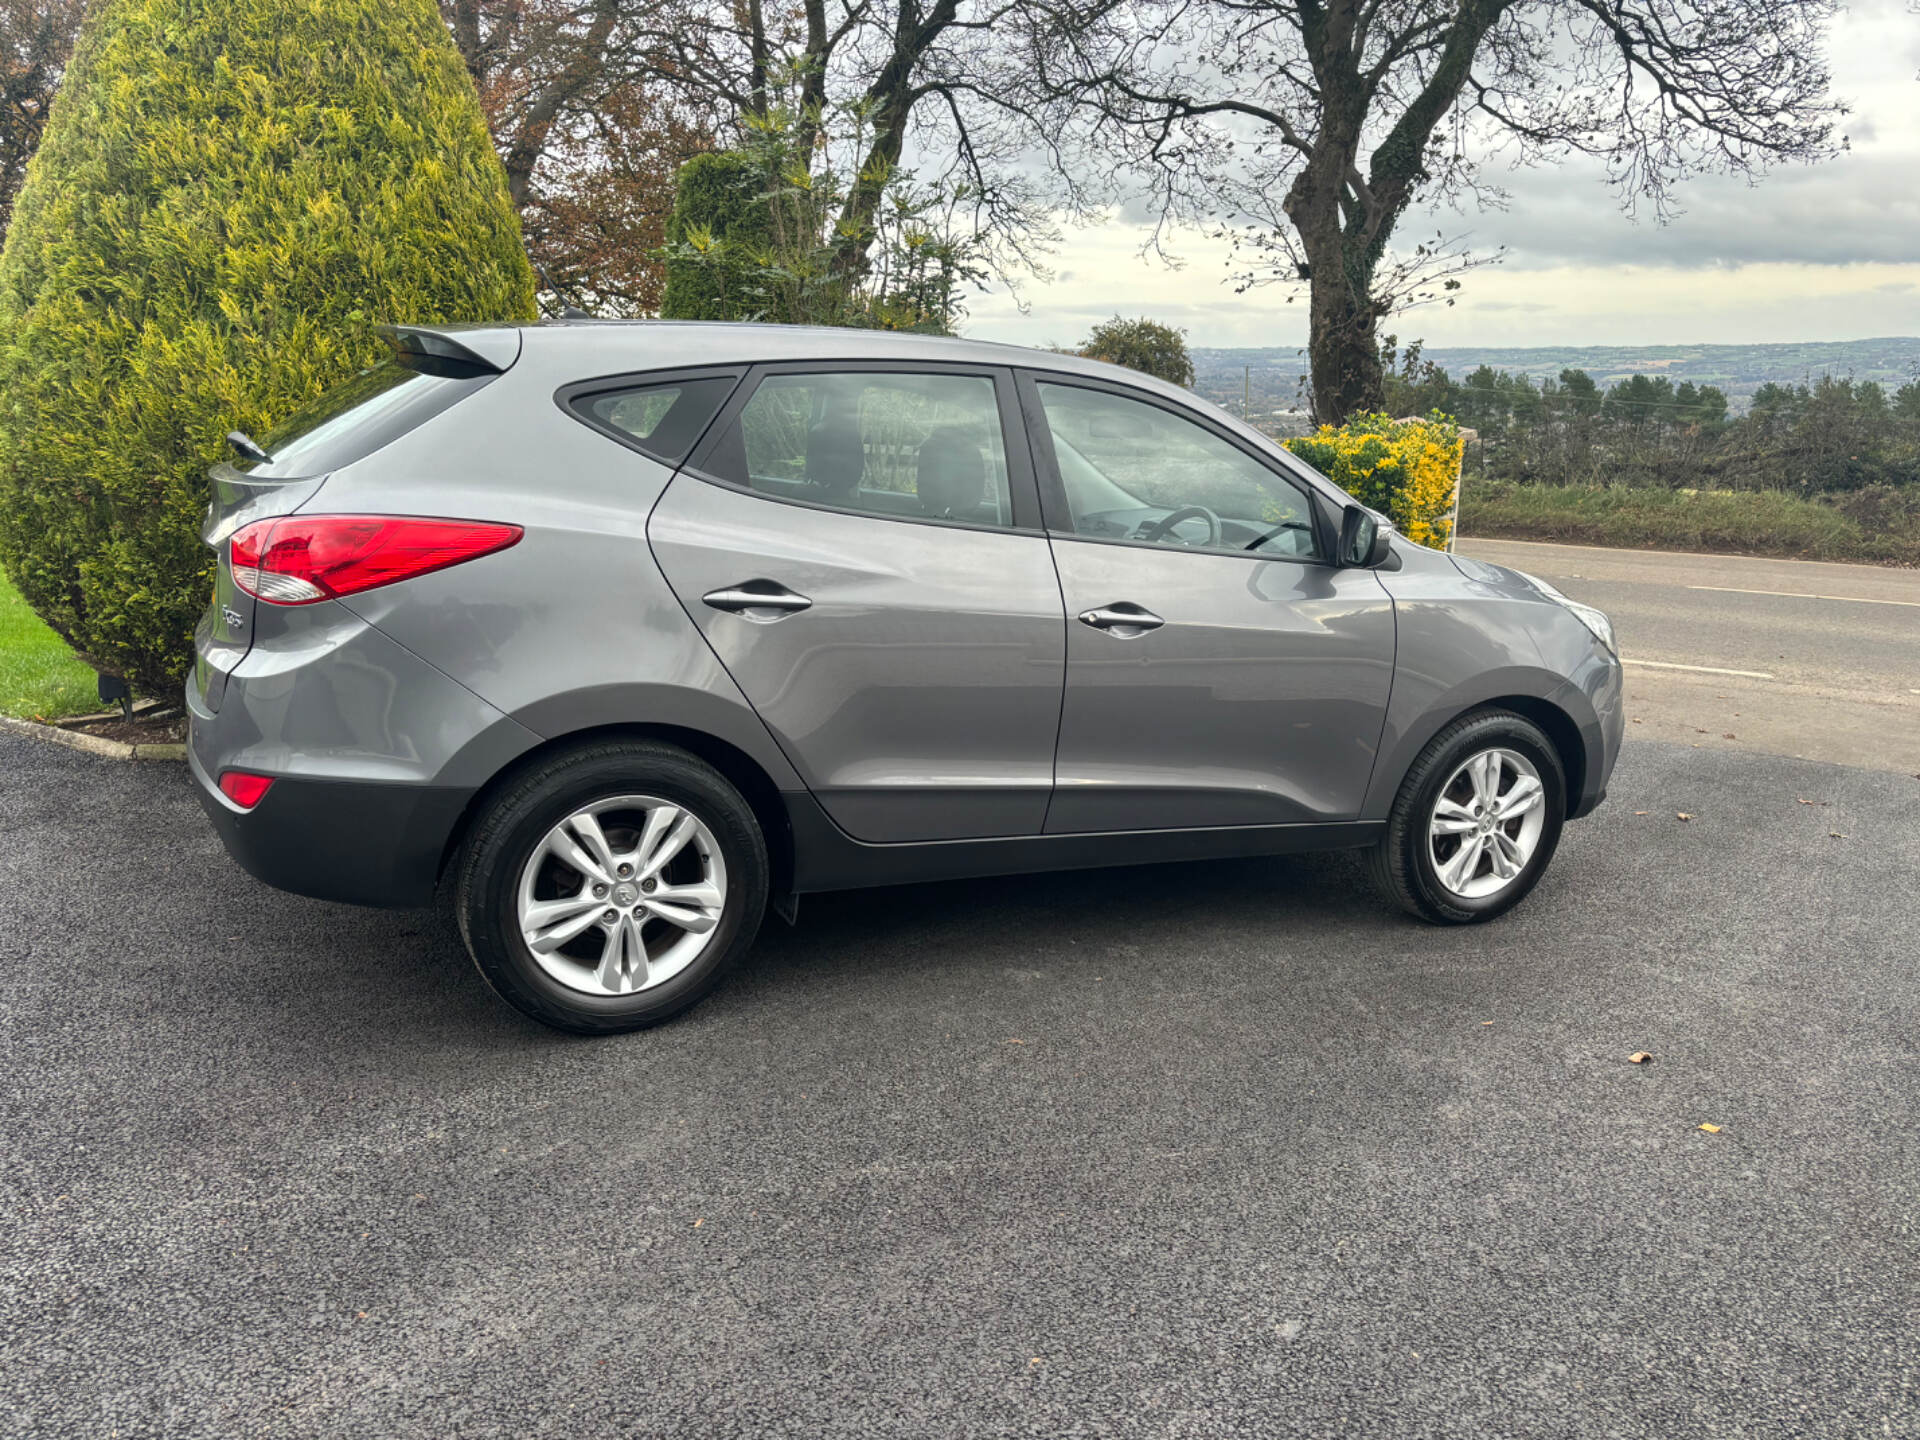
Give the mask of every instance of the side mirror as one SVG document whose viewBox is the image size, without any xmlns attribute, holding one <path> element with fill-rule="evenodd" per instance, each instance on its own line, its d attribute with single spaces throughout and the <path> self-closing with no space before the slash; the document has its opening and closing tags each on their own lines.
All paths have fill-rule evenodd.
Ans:
<svg viewBox="0 0 1920 1440">
<path fill-rule="evenodd" d="M 1389 538 L 1372 515 L 1363 507 L 1351 503 L 1343 511 L 1338 544 L 1337 563 L 1344 568 L 1372 568 L 1384 561 L 1388 554 Z"/>
</svg>

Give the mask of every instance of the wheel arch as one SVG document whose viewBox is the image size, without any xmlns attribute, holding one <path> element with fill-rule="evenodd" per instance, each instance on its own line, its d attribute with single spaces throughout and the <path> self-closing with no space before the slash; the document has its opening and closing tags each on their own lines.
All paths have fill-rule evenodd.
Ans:
<svg viewBox="0 0 1920 1440">
<path fill-rule="evenodd" d="M 740 792 L 761 826 L 772 874 L 770 890 L 777 906 L 792 894 L 795 867 L 792 829 L 779 786 L 758 760 L 730 741 L 693 727 L 657 722 L 623 722 L 588 727 L 544 739 L 500 768 L 472 794 L 444 842 L 436 875 L 443 880 L 473 824 L 494 795 L 529 768 L 571 750 L 613 740 L 648 741 L 676 746 L 709 764 Z"/>
<path fill-rule="evenodd" d="M 1591 767 L 1596 762 L 1599 727 L 1583 692 L 1563 682 L 1534 689 L 1513 688 L 1512 682 L 1545 679 L 1530 673 L 1506 676 L 1508 683 L 1487 685 L 1483 694 L 1456 695 L 1427 709 L 1418 722 L 1398 733 L 1384 764 L 1377 766 L 1361 819 L 1384 819 L 1413 764 L 1439 731 L 1465 715 L 1501 709 L 1517 714 L 1539 727 L 1552 743 L 1563 768 L 1569 819 L 1585 812 L 1581 808 Z"/>
<path fill-rule="evenodd" d="M 1468 713 L 1506 709 L 1534 723 L 1552 742 L 1562 767 L 1565 784 L 1564 803 L 1570 812 L 1584 792 L 1587 764 L 1586 746 L 1579 727 L 1569 713 L 1551 700 L 1529 695 L 1514 695 L 1495 698 L 1473 708 Z"/>
</svg>

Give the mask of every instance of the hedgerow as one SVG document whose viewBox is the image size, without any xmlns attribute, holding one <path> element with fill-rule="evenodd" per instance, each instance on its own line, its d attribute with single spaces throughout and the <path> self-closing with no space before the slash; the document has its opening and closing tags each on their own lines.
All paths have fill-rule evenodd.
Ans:
<svg viewBox="0 0 1920 1440">
<path fill-rule="evenodd" d="M 89 662 L 151 693 L 176 687 L 188 663 L 192 627 L 209 594 L 211 557 L 197 536 L 207 496 L 205 474 L 231 428 L 257 434 L 383 352 L 369 327 L 380 321 L 522 320 L 534 317 L 533 285 L 514 210 L 469 77 L 431 0 L 107 0 L 87 22 L 0 255 L 0 564 L 37 611 Z"/>
</svg>

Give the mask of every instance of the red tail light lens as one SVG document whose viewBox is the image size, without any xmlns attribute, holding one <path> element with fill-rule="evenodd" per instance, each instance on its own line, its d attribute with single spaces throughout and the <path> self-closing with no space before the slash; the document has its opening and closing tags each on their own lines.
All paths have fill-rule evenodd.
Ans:
<svg viewBox="0 0 1920 1440">
<path fill-rule="evenodd" d="M 236 584 L 245 592 L 269 603 L 296 606 L 349 595 L 456 565 L 512 546 L 523 536 L 522 526 L 414 516 L 291 515 L 246 526 L 231 537 L 230 559 Z"/>
<path fill-rule="evenodd" d="M 220 777 L 218 784 L 220 791 L 242 809 L 253 809 L 267 793 L 275 781 L 273 777 L 237 771 L 226 771 Z"/>
</svg>

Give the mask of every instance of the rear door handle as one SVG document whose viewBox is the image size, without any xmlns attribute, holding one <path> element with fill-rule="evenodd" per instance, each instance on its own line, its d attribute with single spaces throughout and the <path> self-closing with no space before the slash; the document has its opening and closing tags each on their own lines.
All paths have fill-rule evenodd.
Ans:
<svg viewBox="0 0 1920 1440">
<path fill-rule="evenodd" d="M 810 599 L 775 582 L 764 580 L 752 580 L 737 586 L 710 591 L 702 597 L 703 603 L 712 608 L 740 615 L 749 620 L 765 623 L 781 619 L 809 608 L 812 603 Z"/>
<path fill-rule="evenodd" d="M 1113 604 L 1084 611 L 1078 617 L 1081 623 L 1106 632 L 1117 638 L 1134 638 L 1164 625 L 1165 621 L 1156 614 L 1134 603 L 1122 601 Z"/>
</svg>

